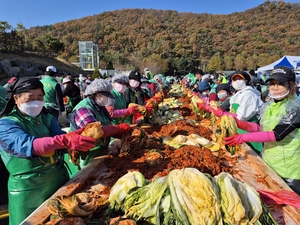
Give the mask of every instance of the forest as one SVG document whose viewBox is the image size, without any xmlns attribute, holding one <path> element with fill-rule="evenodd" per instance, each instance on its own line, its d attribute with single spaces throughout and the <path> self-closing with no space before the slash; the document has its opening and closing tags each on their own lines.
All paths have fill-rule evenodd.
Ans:
<svg viewBox="0 0 300 225">
<path fill-rule="evenodd" d="M 203 14 L 187 13 L 181 13 L 171 10 L 137 9 L 127 9 L 104 12 L 100 14 L 58 23 L 52 25 L 33 27 L 26 30 L 22 24 L 18 24 L 17 28 L 12 28 L 6 21 L 0 21 L 0 52 L 32 52 L 40 54 L 48 54 L 62 58 L 70 62 L 78 62 L 78 41 L 92 41 L 99 45 L 100 55 L 100 69 L 108 69 L 108 65 L 113 65 L 114 69 L 119 71 L 136 69 L 141 70 L 146 67 L 150 68 L 154 73 L 171 74 L 175 71 L 183 71 L 187 72 L 199 68 L 209 72 L 228 70 L 250 70 L 266 65 L 278 59 L 284 55 L 300 55 L 300 3 L 287 3 L 281 2 L 265 2 L 257 7 L 227 15 L 202 13 Z"/>
</svg>

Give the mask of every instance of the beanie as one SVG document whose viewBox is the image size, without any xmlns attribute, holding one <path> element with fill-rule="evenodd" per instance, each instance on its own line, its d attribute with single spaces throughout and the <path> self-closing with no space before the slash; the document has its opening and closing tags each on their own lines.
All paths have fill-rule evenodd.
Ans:
<svg viewBox="0 0 300 225">
<path fill-rule="evenodd" d="M 203 81 L 199 82 L 198 86 L 198 90 L 201 92 L 208 90 L 210 90 L 210 86 L 208 82 L 206 81 Z"/>
<path fill-rule="evenodd" d="M 136 71 L 131 71 L 129 75 L 129 80 L 133 79 L 134 80 L 141 82 L 141 76 L 140 72 Z"/>
</svg>

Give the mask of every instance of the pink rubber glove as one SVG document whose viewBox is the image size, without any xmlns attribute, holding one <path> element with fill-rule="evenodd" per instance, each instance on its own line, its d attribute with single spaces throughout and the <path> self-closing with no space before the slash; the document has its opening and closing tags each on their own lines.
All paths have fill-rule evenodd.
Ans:
<svg viewBox="0 0 300 225">
<path fill-rule="evenodd" d="M 224 138 L 225 142 L 225 145 L 232 146 L 238 145 L 243 143 L 246 142 L 275 142 L 276 140 L 275 136 L 273 131 L 267 132 L 269 131 L 264 131 L 266 132 L 256 132 L 245 134 L 239 134 Z"/>
<path fill-rule="evenodd" d="M 103 138 L 109 137 L 113 137 L 120 138 L 122 135 L 123 134 L 131 130 L 131 126 L 125 123 L 122 123 L 118 125 L 106 125 L 102 126 L 103 132 L 104 130 Z"/>
<path fill-rule="evenodd" d="M 212 111 L 215 116 L 220 117 L 224 115 L 230 115 L 235 117 L 238 115 L 234 114 L 230 113 L 231 112 L 224 111 L 220 108 L 217 109 L 217 110 L 213 108 L 211 108 Z"/>
<path fill-rule="evenodd" d="M 243 121 L 240 120 L 235 117 L 234 117 L 238 127 L 239 128 L 248 132 L 259 132 L 260 130 L 260 126 L 256 123 L 251 122 Z"/>
<path fill-rule="evenodd" d="M 207 112 L 212 112 L 212 108 L 207 104 L 197 103 L 198 108 L 203 110 Z"/>
<path fill-rule="evenodd" d="M 138 107 L 139 106 L 135 106 L 127 108 L 127 111 L 129 115 L 132 115 L 136 113 L 139 113 L 140 111 Z"/>
<path fill-rule="evenodd" d="M 33 154 L 38 155 L 43 155 L 48 154 L 58 149 L 66 148 L 69 149 L 80 151 L 88 151 L 94 147 L 95 147 L 95 145 L 96 139 L 88 137 L 82 136 L 80 135 L 84 129 L 85 128 L 82 128 L 75 131 L 66 134 L 58 135 L 51 137 L 36 138 L 33 142 Z"/>
<path fill-rule="evenodd" d="M 128 112 L 127 109 L 116 109 L 113 111 L 113 115 L 112 118 L 118 118 L 119 117 L 126 116 Z"/>
</svg>

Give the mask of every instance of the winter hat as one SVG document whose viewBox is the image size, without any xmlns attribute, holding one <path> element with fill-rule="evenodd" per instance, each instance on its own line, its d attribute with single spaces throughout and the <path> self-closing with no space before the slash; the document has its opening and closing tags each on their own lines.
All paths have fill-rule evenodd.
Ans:
<svg viewBox="0 0 300 225">
<path fill-rule="evenodd" d="M 114 83 L 116 82 L 119 83 L 123 84 L 124 82 L 127 86 L 129 83 L 129 79 L 127 75 L 123 74 L 117 74 L 113 76 L 111 82 Z"/>
<path fill-rule="evenodd" d="M 131 71 L 129 75 L 129 80 L 133 79 L 134 80 L 141 82 L 141 76 L 140 72 L 136 71 Z"/>
<path fill-rule="evenodd" d="M 199 82 L 198 86 L 198 90 L 201 92 L 208 90 L 210 90 L 211 89 L 209 83 L 206 81 L 203 81 Z"/>
<path fill-rule="evenodd" d="M 271 71 L 270 76 L 266 81 L 267 82 L 274 79 L 275 80 L 277 80 L 282 83 L 286 83 L 290 81 L 296 82 L 296 79 L 294 71 L 289 68 L 284 66 L 281 66 L 276 68 Z"/>
<path fill-rule="evenodd" d="M 111 92 L 112 90 L 112 85 L 109 81 L 102 79 L 96 79 L 87 87 L 90 87 L 90 90 L 89 90 L 91 93 L 92 94 L 100 93 L 102 95 L 106 96 L 106 97 L 114 99 L 114 97 Z"/>
<path fill-rule="evenodd" d="M 230 92 L 230 85 L 228 84 L 219 84 L 216 89 L 217 94 L 220 90 L 224 90 L 228 92 L 229 94 Z"/>
<path fill-rule="evenodd" d="M 239 76 L 248 82 L 245 83 L 247 84 L 249 83 L 251 79 L 249 74 L 247 72 L 241 71 L 237 71 L 233 73 L 231 77 L 231 82 L 233 78 L 233 77 L 238 76 Z"/>
</svg>

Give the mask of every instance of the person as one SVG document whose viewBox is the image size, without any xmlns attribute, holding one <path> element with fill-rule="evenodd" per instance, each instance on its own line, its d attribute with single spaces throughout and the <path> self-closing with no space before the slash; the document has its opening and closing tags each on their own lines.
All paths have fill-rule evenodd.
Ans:
<svg viewBox="0 0 300 225">
<path fill-rule="evenodd" d="M 144 68 L 144 75 L 148 80 L 152 80 L 154 77 L 152 72 L 151 72 L 149 68 Z"/>
<path fill-rule="evenodd" d="M 115 101 L 112 116 L 113 120 L 113 124 L 119 124 L 123 122 L 130 124 L 132 123 L 132 115 L 139 112 L 138 106 L 126 108 L 128 107 L 124 94 L 129 84 L 129 79 L 127 75 L 121 74 L 116 74 L 112 79 L 112 83 L 113 87 L 112 92 Z"/>
<path fill-rule="evenodd" d="M 8 85 L 14 82 L 17 78 L 18 77 L 12 76 L 3 87 L 6 88 L 7 88 Z"/>
<path fill-rule="evenodd" d="M 87 78 L 85 77 L 81 74 L 79 74 L 79 79 L 78 86 L 81 92 L 81 97 L 84 98 L 84 94 L 87 84 L 86 86 L 85 82 Z"/>
<path fill-rule="evenodd" d="M 80 151 L 87 151 L 95 146 L 96 139 L 81 136 L 82 129 L 66 134 L 60 128 L 57 121 L 43 106 L 45 93 L 43 89 L 43 85 L 38 78 L 20 78 L 8 86 L 6 96 L 7 102 L 4 109 L 0 113 L 0 139 L 1 143 L 0 148 L 0 155 L 9 173 L 8 188 L 9 204 L 9 225 L 18 225 L 66 182 L 69 180 L 68 172 L 64 164 L 62 149 L 68 148 Z"/>
<path fill-rule="evenodd" d="M 149 86 L 150 83 L 151 85 L 151 83 L 146 77 L 142 77 L 141 80 L 141 84 L 140 86 L 143 92 L 144 92 L 145 100 L 147 100 L 154 96 L 154 94 Z"/>
<path fill-rule="evenodd" d="M 226 111 L 230 111 L 230 100 L 232 95 L 230 89 L 230 85 L 228 84 L 219 84 L 216 89 L 218 100 L 219 103 L 222 110 Z"/>
<path fill-rule="evenodd" d="M 261 93 L 254 88 L 249 85 L 250 80 L 250 76 L 247 72 L 243 71 L 237 71 L 232 74 L 231 79 L 231 86 L 237 91 L 232 96 L 230 100 L 230 113 L 234 114 L 236 118 L 242 121 L 258 122 L 259 118 L 259 114 L 261 107 L 263 103 L 261 99 Z M 251 148 L 259 154 L 262 150 L 262 143 L 247 143 Z M 212 109 L 212 112 L 217 116 L 222 116 L 226 112 L 221 109 L 217 110 Z M 245 133 L 247 132 L 241 129 L 238 129 L 238 133 Z"/>
<path fill-rule="evenodd" d="M 63 93 L 63 97 L 68 97 L 68 100 L 70 108 L 69 110 L 72 111 L 72 110 L 82 99 L 81 100 L 81 95 L 79 87 L 74 84 L 69 78 L 64 78 L 62 84 L 63 82 L 64 88 L 65 86 Z"/>
<path fill-rule="evenodd" d="M 86 154 L 79 158 L 79 167 L 73 164 L 73 163 L 67 155 L 65 157 L 67 164 L 70 169 L 69 174 L 72 177 L 82 168 L 85 166 L 97 156 L 102 155 L 104 150 L 106 150 L 110 141 L 110 137 L 121 138 L 122 134 L 129 132 L 131 128 L 128 124 L 124 123 L 117 125 L 112 125 L 112 119 L 105 106 L 109 105 L 113 101 L 114 97 L 111 92 L 112 90 L 112 84 L 104 79 L 96 79 L 85 89 L 90 93 L 90 97 L 85 98 L 76 105 L 69 117 L 70 119 L 70 132 L 83 127 L 90 123 L 100 121 L 101 123 L 104 134 L 97 142 L 96 147 L 92 149 Z"/>
<path fill-rule="evenodd" d="M 63 95 L 62 90 L 60 85 L 55 78 L 55 75 L 57 71 L 55 67 L 53 66 L 48 66 L 46 69 L 46 76 L 40 81 L 43 83 L 45 92 L 44 101 L 45 106 L 50 114 L 52 114 L 57 120 L 58 118 L 60 113 L 65 115 L 65 109 L 63 99 Z"/>
<path fill-rule="evenodd" d="M 248 131 L 248 134 L 239 134 L 225 138 L 225 145 L 237 145 L 246 142 L 264 142 L 264 149 L 262 152 L 262 158 L 299 196 L 300 194 L 300 172 L 299 168 L 300 152 L 300 102 L 295 93 L 295 74 L 289 67 L 280 66 L 272 71 L 267 81 L 268 85 L 269 93 L 273 100 L 264 103 L 261 112 L 260 126 L 257 124 L 243 121 L 236 119 L 238 127 Z"/>
<path fill-rule="evenodd" d="M 141 81 L 141 74 L 137 71 L 131 71 L 129 75 L 129 85 L 124 93 L 127 104 L 128 105 L 131 103 L 135 103 L 139 105 L 145 105 L 145 98 L 144 93 L 140 87 Z"/>
<path fill-rule="evenodd" d="M 252 87 L 256 87 L 257 82 L 257 78 L 254 70 L 250 70 L 249 72 L 250 78 L 250 82 L 249 83 Z"/>
<path fill-rule="evenodd" d="M 165 77 L 161 74 L 158 74 L 154 76 L 155 88 L 155 93 L 157 93 L 163 91 L 165 92 L 169 90 L 170 88 L 170 86 L 169 85 L 165 83 L 164 78 Z"/>
<path fill-rule="evenodd" d="M 6 103 L 5 96 L 6 98 L 6 88 L 4 88 L 4 87 L 0 85 L 0 111 L 3 109 Z"/>
<path fill-rule="evenodd" d="M 215 96 L 216 94 L 213 92 L 211 92 L 211 87 L 207 81 L 205 80 L 198 83 L 198 85 L 199 94 L 200 94 L 199 96 L 204 102 L 209 103 L 210 101 L 214 101 L 216 99 Z"/>
<path fill-rule="evenodd" d="M 198 70 L 196 70 L 195 73 L 195 81 L 193 85 L 192 91 L 194 92 L 198 92 L 198 83 L 201 82 L 202 78 L 202 77 L 204 74 L 202 70 L 200 69 Z"/>
</svg>

